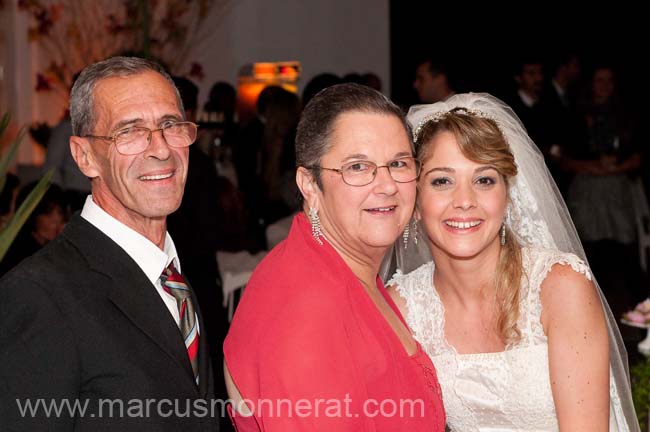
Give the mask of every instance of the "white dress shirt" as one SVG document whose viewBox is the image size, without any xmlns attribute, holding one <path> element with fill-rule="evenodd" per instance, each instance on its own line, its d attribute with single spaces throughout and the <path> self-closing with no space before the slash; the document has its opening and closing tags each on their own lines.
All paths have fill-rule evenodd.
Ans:
<svg viewBox="0 0 650 432">
<path fill-rule="evenodd" d="M 534 99 L 524 91 L 522 89 L 518 89 L 518 94 L 522 101 L 528 108 L 532 108 L 536 105 L 537 101 L 537 100 Z"/>
<path fill-rule="evenodd" d="M 559 97 L 561 101 L 564 106 L 568 106 L 569 102 L 567 97 L 565 88 L 564 88 L 558 84 L 556 80 L 552 80 L 552 84 Z"/>
<path fill-rule="evenodd" d="M 81 212 L 82 217 L 114 241 L 131 257 L 144 273 L 162 299 L 177 324 L 180 322 L 179 313 L 176 299 L 164 290 L 159 278 L 166 267 L 173 261 L 175 267 L 180 274 L 181 270 L 180 263 L 174 244 L 170 235 L 166 233 L 164 245 L 164 250 L 159 249 L 154 243 L 134 230 L 130 228 L 107 213 L 93 201 L 92 195 L 89 195 Z"/>
</svg>

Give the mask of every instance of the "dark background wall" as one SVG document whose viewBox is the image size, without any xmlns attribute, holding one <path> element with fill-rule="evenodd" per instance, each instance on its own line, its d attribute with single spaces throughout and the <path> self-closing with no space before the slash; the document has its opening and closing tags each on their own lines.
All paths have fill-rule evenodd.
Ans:
<svg viewBox="0 0 650 432">
<path fill-rule="evenodd" d="M 567 2 L 558 5 L 545 2 L 514 2 L 509 10 L 492 2 L 491 8 L 481 8 L 470 2 L 442 3 L 391 0 L 390 6 L 391 56 L 391 96 L 397 103 L 406 106 L 416 102 L 412 85 L 415 67 L 421 57 L 432 56 L 449 64 L 461 85 L 459 91 L 487 91 L 501 96 L 512 87 L 512 66 L 518 58 L 532 54 L 548 60 L 561 49 L 572 49 L 582 57 L 583 77 L 587 77 L 590 69 L 594 64 L 605 62 L 616 68 L 622 93 L 629 107 L 640 113 L 648 111 L 644 103 L 650 95 L 647 63 L 650 50 L 650 22 L 639 6 L 631 6 L 622 2 L 594 3 L 576 8 Z"/>
</svg>

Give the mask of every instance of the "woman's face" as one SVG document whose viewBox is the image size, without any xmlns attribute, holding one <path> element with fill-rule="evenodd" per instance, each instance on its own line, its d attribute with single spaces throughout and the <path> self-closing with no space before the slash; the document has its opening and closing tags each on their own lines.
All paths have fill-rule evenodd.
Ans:
<svg viewBox="0 0 650 432">
<path fill-rule="evenodd" d="M 412 214 L 416 193 L 416 180 L 406 183 L 395 182 L 385 166 L 398 158 L 413 156 L 409 139 L 402 123 L 396 116 L 361 112 L 349 112 L 341 115 L 335 122 L 331 136 L 332 146 L 319 162 L 322 167 L 339 169 L 345 164 L 356 162 L 372 162 L 379 167 L 374 181 L 364 186 L 350 186 L 344 182 L 341 173 L 321 169 L 322 189 L 317 191 L 317 207 L 325 236 L 338 248 L 352 249 L 353 253 L 370 254 L 373 247 L 377 253 L 383 253 L 402 233 Z"/>
<path fill-rule="evenodd" d="M 593 87 L 593 92 L 594 100 L 601 103 L 606 102 L 613 95 L 614 91 L 614 77 L 613 72 L 609 69 L 604 68 L 596 70 L 594 74 L 592 83 Z"/>
<path fill-rule="evenodd" d="M 504 178 L 492 166 L 479 164 L 466 158 L 461 152 L 454 135 L 449 132 L 442 132 L 435 135 L 428 144 L 430 150 L 428 159 L 424 161 L 418 185 L 419 192 L 418 197 L 417 215 L 430 241 L 433 253 L 437 250 L 456 258 L 473 258 L 490 247 L 499 248 L 499 232 L 504 218 L 507 202 L 507 190 Z"/>
<path fill-rule="evenodd" d="M 62 231 L 65 224 L 63 211 L 60 206 L 56 205 L 47 213 L 36 216 L 35 221 L 35 228 L 33 234 L 39 243 L 44 244 L 55 239 Z"/>
</svg>

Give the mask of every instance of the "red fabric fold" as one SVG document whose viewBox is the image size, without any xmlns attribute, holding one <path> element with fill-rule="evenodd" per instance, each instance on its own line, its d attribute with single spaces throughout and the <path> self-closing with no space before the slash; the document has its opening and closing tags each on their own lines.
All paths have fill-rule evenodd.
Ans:
<svg viewBox="0 0 650 432">
<path fill-rule="evenodd" d="M 272 250 L 254 272 L 238 307 L 224 346 L 225 359 L 232 377 L 242 396 L 253 410 L 257 426 L 248 421 L 247 429 L 234 418 L 240 431 L 336 431 L 444 431 L 445 419 L 437 380 L 424 370 L 435 371 L 428 357 L 420 351 L 411 357 L 407 354 L 397 336 L 370 299 L 356 277 L 335 250 L 325 240 L 321 246 L 313 239 L 309 222 L 302 213 L 295 218 L 287 239 Z M 378 284 L 392 308 L 400 315 L 378 278 Z M 413 408 L 404 408 L 409 402 Z"/>
</svg>

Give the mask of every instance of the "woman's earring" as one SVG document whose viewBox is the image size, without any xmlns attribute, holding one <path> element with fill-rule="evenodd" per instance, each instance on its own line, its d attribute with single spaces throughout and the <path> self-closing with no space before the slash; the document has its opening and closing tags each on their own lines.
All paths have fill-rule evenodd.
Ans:
<svg viewBox="0 0 650 432">
<path fill-rule="evenodd" d="M 419 229 L 418 222 L 415 218 L 412 222 L 413 228 L 413 240 L 415 245 L 419 244 L 418 243 L 418 239 Z"/>
<path fill-rule="evenodd" d="M 323 243 L 320 237 L 322 234 L 321 227 L 321 223 L 316 208 L 310 206 L 309 211 L 309 217 L 311 224 L 312 231 L 312 235 L 321 246 Z"/>
<path fill-rule="evenodd" d="M 500 232 L 500 242 L 502 246 L 505 245 L 506 241 L 506 225 L 510 225 L 511 215 L 511 209 L 509 204 L 506 209 L 506 210 L 504 218 Z"/>
<path fill-rule="evenodd" d="M 408 241 L 410 232 L 410 223 L 407 223 L 403 232 L 403 237 L 404 249 L 407 249 L 408 245 Z"/>
<path fill-rule="evenodd" d="M 412 230 L 412 236 L 414 244 L 417 245 L 418 243 L 418 227 L 417 220 L 413 219 L 412 222 L 407 224 L 404 230 L 403 235 L 404 249 L 407 249 L 408 245 L 408 241 L 411 230 Z"/>
</svg>

